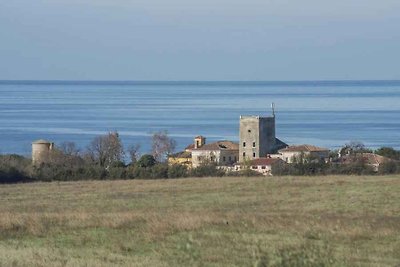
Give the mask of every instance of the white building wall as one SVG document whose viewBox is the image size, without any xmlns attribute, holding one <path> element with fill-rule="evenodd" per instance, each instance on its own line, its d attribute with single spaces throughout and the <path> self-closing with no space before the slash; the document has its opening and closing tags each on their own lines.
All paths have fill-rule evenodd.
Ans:
<svg viewBox="0 0 400 267">
<path fill-rule="evenodd" d="M 239 154 L 238 150 L 193 150 L 192 153 L 192 166 L 195 168 L 199 166 L 203 163 L 208 161 L 216 163 L 217 165 L 226 166 L 231 165 L 238 161 L 239 159 Z"/>
</svg>

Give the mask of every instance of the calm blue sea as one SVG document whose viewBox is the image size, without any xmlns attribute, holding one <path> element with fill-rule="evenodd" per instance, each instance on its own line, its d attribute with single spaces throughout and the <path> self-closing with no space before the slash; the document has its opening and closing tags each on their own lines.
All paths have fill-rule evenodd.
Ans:
<svg viewBox="0 0 400 267">
<path fill-rule="evenodd" d="M 142 143 L 142 153 L 149 149 L 151 133 L 166 129 L 178 143 L 178 148 L 184 148 L 197 135 L 205 135 L 208 141 L 223 139 L 238 140 L 238 124 L 240 115 L 271 115 L 270 104 L 275 102 L 277 118 L 277 137 L 290 144 L 308 143 L 331 148 L 336 148 L 350 141 L 361 141 L 369 147 L 391 146 L 400 149 L 400 81 L 304 82 L 28 82 L 0 81 L 0 153 L 16 153 L 29 155 L 31 148 L 31 141 L 41 138 L 52 140 L 57 143 L 72 141 L 84 149 L 94 136 L 116 130 L 120 133 L 125 146 L 136 143 Z"/>
</svg>

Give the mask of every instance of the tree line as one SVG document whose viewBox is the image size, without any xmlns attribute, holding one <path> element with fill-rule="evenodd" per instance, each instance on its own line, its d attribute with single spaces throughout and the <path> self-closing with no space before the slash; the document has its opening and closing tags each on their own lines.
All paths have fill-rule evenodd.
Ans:
<svg viewBox="0 0 400 267">
<path fill-rule="evenodd" d="M 368 148 L 361 142 L 350 142 L 340 149 L 331 151 L 329 157 L 329 161 L 322 160 L 309 155 L 301 155 L 300 157 L 294 158 L 294 162 L 291 164 L 277 164 L 273 166 L 272 171 L 274 175 L 327 175 L 383 175 L 400 173 L 400 151 L 389 147 L 382 147 L 374 151 Z M 382 156 L 388 159 L 379 165 L 378 170 L 371 166 L 363 156 L 366 153 Z M 341 157 L 346 157 L 350 161 L 345 164 L 341 161 Z"/>
<path fill-rule="evenodd" d="M 167 159 L 174 151 L 177 143 L 164 131 L 153 133 L 151 151 L 145 154 L 140 154 L 140 144 L 134 144 L 125 149 L 118 133 L 115 132 L 95 137 L 84 150 L 78 149 L 75 143 L 65 142 L 51 150 L 41 163 L 33 165 L 31 159 L 18 155 L 0 155 L 0 183 L 40 181 L 103 180 L 108 179 L 156 179 L 194 177 L 248 176 L 255 176 L 260 175 L 249 167 L 237 172 L 227 172 L 220 169 L 212 162 L 205 162 L 200 166 L 194 169 L 190 169 L 182 165 L 168 165 Z M 343 151 L 333 151 L 330 157 L 331 161 L 327 162 L 310 157 L 302 157 L 292 164 L 275 164 L 272 169 L 273 175 L 313 175 L 344 174 L 367 175 L 377 173 L 361 159 L 357 159 L 349 164 L 338 164 L 337 159 L 339 153 L 347 153 L 353 155 L 361 153 L 370 152 L 387 157 L 394 160 L 382 164 L 378 170 L 378 174 L 400 173 L 400 151 L 387 147 L 383 147 L 374 151 L 369 150 L 359 143 L 352 143 L 345 146 Z M 126 158 L 130 158 L 127 163 Z"/>
<path fill-rule="evenodd" d="M 199 168 L 191 169 L 181 165 L 175 165 L 169 166 L 167 160 L 168 156 L 173 153 L 176 147 L 176 141 L 168 136 L 167 131 L 161 131 L 153 134 L 151 141 L 152 144 L 150 153 L 140 154 L 140 144 L 134 144 L 130 146 L 125 150 L 121 140 L 119 134 L 115 132 L 95 137 L 84 150 L 80 150 L 74 142 L 66 142 L 56 147 L 47 154 L 41 156 L 42 163 L 32 165 L 31 159 L 18 155 L 0 155 L 0 183 L 5 183 L 39 181 L 63 181 L 84 180 L 125 179 L 148 179 L 169 178 L 215 176 L 221 176 L 225 173 L 218 169 L 216 165 L 212 163 L 206 163 Z M 125 161 L 129 158 L 128 162 Z"/>
</svg>

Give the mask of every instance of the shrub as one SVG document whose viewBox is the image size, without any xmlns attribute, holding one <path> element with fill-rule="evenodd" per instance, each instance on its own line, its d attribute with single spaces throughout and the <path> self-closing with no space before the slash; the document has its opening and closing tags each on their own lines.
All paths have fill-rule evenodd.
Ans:
<svg viewBox="0 0 400 267">
<path fill-rule="evenodd" d="M 151 169 L 151 178 L 155 179 L 160 178 L 168 178 L 168 165 L 165 163 L 161 163 L 154 165 Z"/>
<path fill-rule="evenodd" d="M 397 173 L 400 169 L 397 168 L 399 167 L 397 163 L 392 161 L 388 161 L 383 163 L 379 166 L 378 173 L 383 175 L 386 174 L 392 174 Z"/>
<path fill-rule="evenodd" d="M 262 176 L 264 175 L 256 171 L 249 169 L 245 169 L 243 170 L 232 172 L 228 172 L 227 171 L 226 176 L 241 177 L 253 177 Z"/>
<path fill-rule="evenodd" d="M 188 170 L 186 166 L 178 164 L 175 164 L 168 167 L 168 178 L 178 178 L 187 177 L 188 175 Z"/>
<path fill-rule="evenodd" d="M 127 171 L 125 167 L 110 167 L 108 171 L 107 178 L 112 179 L 126 179 L 127 177 Z"/>
<path fill-rule="evenodd" d="M 217 169 L 217 165 L 213 163 L 204 163 L 196 168 L 192 169 L 190 173 L 191 176 L 196 177 L 222 177 L 225 173 L 226 172 L 222 170 L 218 168 Z"/>
<path fill-rule="evenodd" d="M 272 167 L 271 171 L 274 176 L 278 176 L 293 175 L 297 172 L 295 168 L 294 169 L 294 165 L 290 164 L 279 163 L 277 164 L 272 165 Z"/>
<path fill-rule="evenodd" d="M 154 166 L 156 164 L 156 160 L 155 159 L 152 155 L 146 154 L 145 154 L 137 161 L 136 165 L 143 168 L 148 168 Z"/>
<path fill-rule="evenodd" d="M 151 178 L 152 176 L 152 174 L 151 167 L 142 167 L 137 164 L 133 165 L 135 166 L 132 166 L 128 173 L 128 176 L 131 178 L 143 178 L 141 179 Z"/>
<path fill-rule="evenodd" d="M 22 156 L 18 155 L 0 155 L 0 183 L 12 183 L 19 182 L 30 181 L 31 164 L 30 160 Z"/>
</svg>

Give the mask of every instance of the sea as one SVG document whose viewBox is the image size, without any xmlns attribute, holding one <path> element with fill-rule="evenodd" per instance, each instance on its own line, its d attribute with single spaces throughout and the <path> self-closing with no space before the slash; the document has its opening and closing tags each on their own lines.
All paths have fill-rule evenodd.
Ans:
<svg viewBox="0 0 400 267">
<path fill-rule="evenodd" d="M 177 151 L 192 143 L 195 136 L 202 135 L 206 137 L 208 142 L 219 140 L 227 140 L 238 141 L 239 123 L 239 115 L 271 116 L 271 103 L 275 103 L 276 125 L 276 136 L 287 144 L 310 144 L 335 149 L 353 141 L 361 142 L 373 149 L 384 146 L 389 146 L 400 150 L 400 81 L 344 81 L 256 82 L 163 82 L 105 81 L 0 81 L 0 153 L 5 154 L 14 153 L 28 156 L 31 152 L 31 142 L 37 139 L 47 139 L 58 144 L 65 142 L 75 142 L 83 151 L 95 137 L 113 131 L 118 131 L 125 147 L 136 144 L 141 144 L 141 154 L 150 151 L 152 134 L 159 131 L 167 131 L 170 137 L 177 141 Z"/>
</svg>

